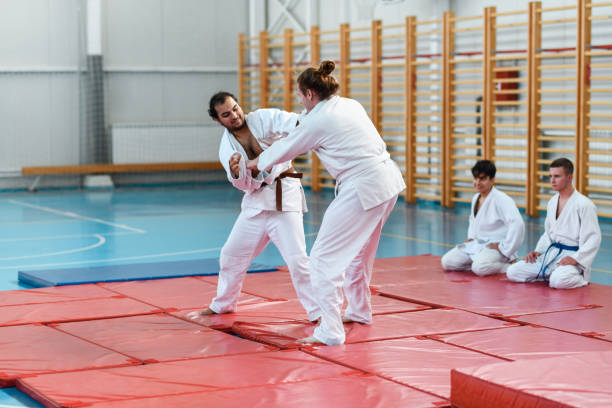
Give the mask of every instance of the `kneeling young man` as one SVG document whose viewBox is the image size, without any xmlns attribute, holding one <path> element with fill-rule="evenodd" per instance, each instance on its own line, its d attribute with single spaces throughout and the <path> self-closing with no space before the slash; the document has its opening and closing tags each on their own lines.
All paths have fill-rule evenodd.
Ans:
<svg viewBox="0 0 612 408">
<path fill-rule="evenodd" d="M 498 190 L 494 187 L 496 168 L 492 161 L 482 160 L 477 162 L 471 170 L 474 178 L 474 186 L 478 193 L 473 197 L 469 219 L 468 239 L 445 254 L 442 258 L 442 265 L 445 270 L 471 270 L 477 275 L 482 276 L 505 272 L 512 261 L 516 258 L 516 254 L 523 241 L 525 229 L 523 220 L 514 201 L 506 194 Z"/>
<path fill-rule="evenodd" d="M 285 135 L 296 126 L 298 115 L 276 109 L 260 109 L 245 115 L 235 97 L 227 92 L 220 92 L 212 96 L 209 105 L 209 115 L 225 128 L 219 150 L 219 158 L 232 185 L 245 193 L 242 202 L 241 211 L 221 252 L 217 295 L 208 308 L 204 309 L 201 314 L 223 313 L 234 312 L 247 270 L 254 258 L 272 241 L 279 250 L 288 267 L 295 290 L 310 320 L 314 321 L 320 318 L 320 311 L 312 291 L 303 225 L 303 212 L 307 211 L 299 174 L 295 173 L 290 160 L 280 163 L 272 168 L 269 173 L 249 170 L 245 165 L 247 159 L 254 159 L 275 140 Z"/>
<path fill-rule="evenodd" d="M 580 287 L 587 285 L 590 279 L 591 266 L 601 243 L 601 235 L 595 205 L 591 200 L 575 190 L 572 185 L 573 173 L 573 163 L 564 157 L 553 161 L 549 167 L 551 188 L 557 192 L 548 202 L 544 233 L 539 240 L 534 251 L 528 253 L 525 260 L 510 266 L 507 273 L 508 279 L 518 282 L 527 282 L 541 280 L 548 281 L 550 287 L 561 289 L 568 289 Z"/>
</svg>

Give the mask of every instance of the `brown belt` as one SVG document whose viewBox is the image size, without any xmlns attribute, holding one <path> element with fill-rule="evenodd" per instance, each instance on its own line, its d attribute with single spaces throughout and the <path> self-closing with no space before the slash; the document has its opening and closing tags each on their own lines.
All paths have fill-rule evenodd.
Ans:
<svg viewBox="0 0 612 408">
<path fill-rule="evenodd" d="M 282 173 L 275 179 L 276 183 L 276 207 L 277 211 L 282 211 L 282 184 L 281 180 L 288 177 L 293 178 L 297 178 L 301 179 L 303 177 L 303 173 L 296 173 L 293 167 L 292 167 Z"/>
</svg>

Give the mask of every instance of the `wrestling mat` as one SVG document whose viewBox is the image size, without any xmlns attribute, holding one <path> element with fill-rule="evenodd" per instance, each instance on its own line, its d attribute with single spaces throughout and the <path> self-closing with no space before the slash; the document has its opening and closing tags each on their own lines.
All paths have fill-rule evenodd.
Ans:
<svg viewBox="0 0 612 408">
<path fill-rule="evenodd" d="M 286 269 L 247 275 L 235 314 L 192 317 L 209 303 L 216 293 L 216 276 L 195 276 L 63 286 L 0 292 L 0 387 L 17 387 L 48 407 L 138 408 L 185 407 L 356 407 L 548 407 L 612 407 L 609 380 L 612 376 L 612 287 L 593 284 L 583 288 L 565 291 L 551 289 L 541 283 L 521 284 L 508 282 L 503 275 L 480 278 L 470 273 L 443 272 L 438 256 L 422 256 L 376 259 L 372 286 L 373 325 L 345 324 L 347 339 L 345 346 L 301 346 L 296 340 L 311 335 L 314 328 L 301 307 Z"/>
</svg>

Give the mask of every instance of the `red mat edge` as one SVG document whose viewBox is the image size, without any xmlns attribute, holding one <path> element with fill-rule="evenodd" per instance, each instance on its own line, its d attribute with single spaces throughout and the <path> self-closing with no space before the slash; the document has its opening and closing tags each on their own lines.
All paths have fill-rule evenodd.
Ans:
<svg viewBox="0 0 612 408">
<path fill-rule="evenodd" d="M 452 406 L 460 407 L 481 408 L 490 408 L 492 403 L 490 393 L 469 392 L 477 389 L 482 390 L 484 384 L 488 388 L 492 387 L 499 391 L 495 394 L 504 394 L 504 401 L 494 401 L 499 406 L 511 407 L 512 404 L 506 406 L 505 402 L 520 401 L 522 407 L 531 406 L 541 408 L 572 408 L 572 406 L 568 405 L 539 396 L 524 392 L 463 373 L 455 369 L 451 369 L 450 377 L 451 383 L 451 397 L 450 399 Z M 458 392 L 457 387 L 465 388 L 466 384 L 470 385 L 467 391 Z M 526 401 L 527 398 L 531 402 Z"/>
<path fill-rule="evenodd" d="M 612 337 L 606 338 L 605 335 L 594 331 L 588 332 L 579 332 L 566 330 L 544 325 L 527 322 L 519 320 L 515 318 L 509 318 L 503 318 L 509 322 L 520 324 L 518 325 L 544 328 L 561 332 L 596 339 L 607 342 L 612 342 Z M 561 311 L 559 312 L 575 311 L 573 310 L 567 310 L 565 311 Z M 528 315 L 521 315 L 524 316 L 533 316 L 533 314 Z M 587 309 L 576 309 L 579 310 L 589 310 Z"/>
<path fill-rule="evenodd" d="M 91 403 L 79 401 L 70 401 L 63 403 L 58 402 L 38 391 L 27 383 L 27 378 L 26 378 L 17 380 L 16 385 L 17 389 L 26 394 L 48 408 L 77 408 L 90 406 Z M 273 386 L 281 384 L 303 383 L 311 381 L 338 377 L 317 377 L 302 381 L 290 381 L 274 384 L 263 384 L 241 387 L 221 387 L 216 389 L 202 390 L 172 394 L 167 394 L 157 395 L 154 397 L 164 397 L 180 395 L 203 393 L 227 390 L 247 390 L 251 388 Z M 351 371 L 347 371 L 340 374 L 340 376 L 376 376 L 375 374 L 371 374 L 358 369 L 354 369 L 345 365 L 340 366 L 350 368 Z M 110 401 L 100 401 L 103 402 L 117 402 L 133 400 L 140 400 L 150 398 L 148 397 L 138 397 L 134 398 L 119 399 Z M 104 370 L 108 368 L 122 368 L 121 367 L 108 367 L 91 370 L 77 370 L 80 371 L 91 371 Z M 317 359 L 328 361 L 318 356 L 311 356 Z M 287 351 L 292 352 L 296 350 L 281 350 L 277 352 Z M 39 375 L 31 375 L 28 378 L 32 378 Z"/>
<path fill-rule="evenodd" d="M 100 286 L 96 283 L 89 283 L 91 284 L 73 285 L 66 285 L 70 286 L 95 285 L 108 292 L 110 292 L 108 296 L 101 297 L 85 298 L 63 299 L 58 300 L 36 301 L 4 305 L 0 305 L 0 309 L 3 307 L 19 306 L 23 306 L 41 304 L 57 303 L 78 301 L 96 299 L 102 299 L 106 298 L 115 297 L 117 293 L 106 288 Z M 19 289 L 7 290 L 9 292 L 14 291 L 23 292 L 40 289 L 44 289 L 47 287 L 42 287 L 40 288 Z M 63 287 L 67 287 L 65 286 L 53 286 L 56 288 Z"/>
<path fill-rule="evenodd" d="M 67 319 L 63 320 L 54 320 L 39 322 L 28 322 L 9 324 L 0 324 L 0 327 L 8 327 L 30 325 L 49 325 L 65 323 L 79 322 L 84 321 L 103 320 L 116 318 L 148 315 L 160 313 L 165 311 L 161 309 L 158 309 L 147 312 L 141 313 L 134 313 L 118 315 L 90 318 Z"/>
<path fill-rule="evenodd" d="M 135 361 L 141 363 L 141 365 L 152 364 L 162 362 L 172 362 L 203 359 L 215 357 L 240 355 L 247 354 L 251 354 L 254 352 L 242 352 L 211 356 L 189 357 L 158 361 L 154 359 L 148 359 L 142 360 L 136 357 L 114 349 L 108 346 L 103 345 L 61 329 L 55 326 L 61 323 L 51 323 L 46 325 L 58 331 L 97 346 L 124 356 Z M 226 333 L 227 332 L 215 329 L 199 324 L 195 321 L 181 318 L 162 311 L 154 314 L 172 318 L 220 332 Z M 267 351 L 277 351 L 281 348 L 275 346 L 259 342 L 257 342 L 268 349 Z M 137 314 L 139 315 L 112 317 L 107 319 L 140 316 L 148 316 L 152 314 Z M 89 320 L 82 320 L 82 321 L 105 320 L 105 319 L 91 319 Z M 114 368 L 110 366 L 105 368 Z M 80 371 L 78 370 L 69 370 L 72 371 Z M 66 323 L 73 323 L 72 321 Z M 122 367 L 122 365 L 117 367 Z"/>
<path fill-rule="evenodd" d="M 301 351 L 323 360 L 355 370 L 363 372 L 368 375 L 372 375 L 397 384 L 417 391 L 422 392 L 440 399 L 446 401 L 451 401 L 445 397 L 417 387 L 404 383 L 398 381 L 383 375 L 372 373 L 343 362 L 328 357 L 324 357 L 315 353 L 318 347 L 326 347 L 324 346 L 305 346 L 300 348 Z"/>
<path fill-rule="evenodd" d="M 509 362 L 513 362 L 514 360 L 502 356 L 476 349 L 454 343 L 445 341 L 439 338 L 439 335 L 427 335 L 423 336 L 431 340 L 437 341 L 437 342 L 452 346 L 473 352 L 485 355 Z M 478 330 L 480 331 L 503 330 L 506 328 L 494 328 L 490 329 Z M 519 326 L 511 326 L 514 327 L 521 327 Z M 461 333 L 467 333 L 466 331 Z M 461 334 L 460 332 L 455 334 Z"/>
</svg>

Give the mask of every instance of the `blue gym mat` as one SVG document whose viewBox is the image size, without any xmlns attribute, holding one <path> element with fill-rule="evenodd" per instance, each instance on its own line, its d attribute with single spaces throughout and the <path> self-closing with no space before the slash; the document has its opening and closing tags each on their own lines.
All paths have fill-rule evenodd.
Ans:
<svg viewBox="0 0 612 408">
<path fill-rule="evenodd" d="M 144 263 L 76 268 L 28 271 L 18 271 L 18 278 L 20 282 L 35 287 L 59 286 L 91 283 L 172 278 L 190 276 L 213 275 L 219 274 L 219 258 L 207 258 L 194 260 L 151 263 Z M 252 273 L 259 272 L 276 271 L 277 267 L 253 263 L 247 271 Z"/>
</svg>

